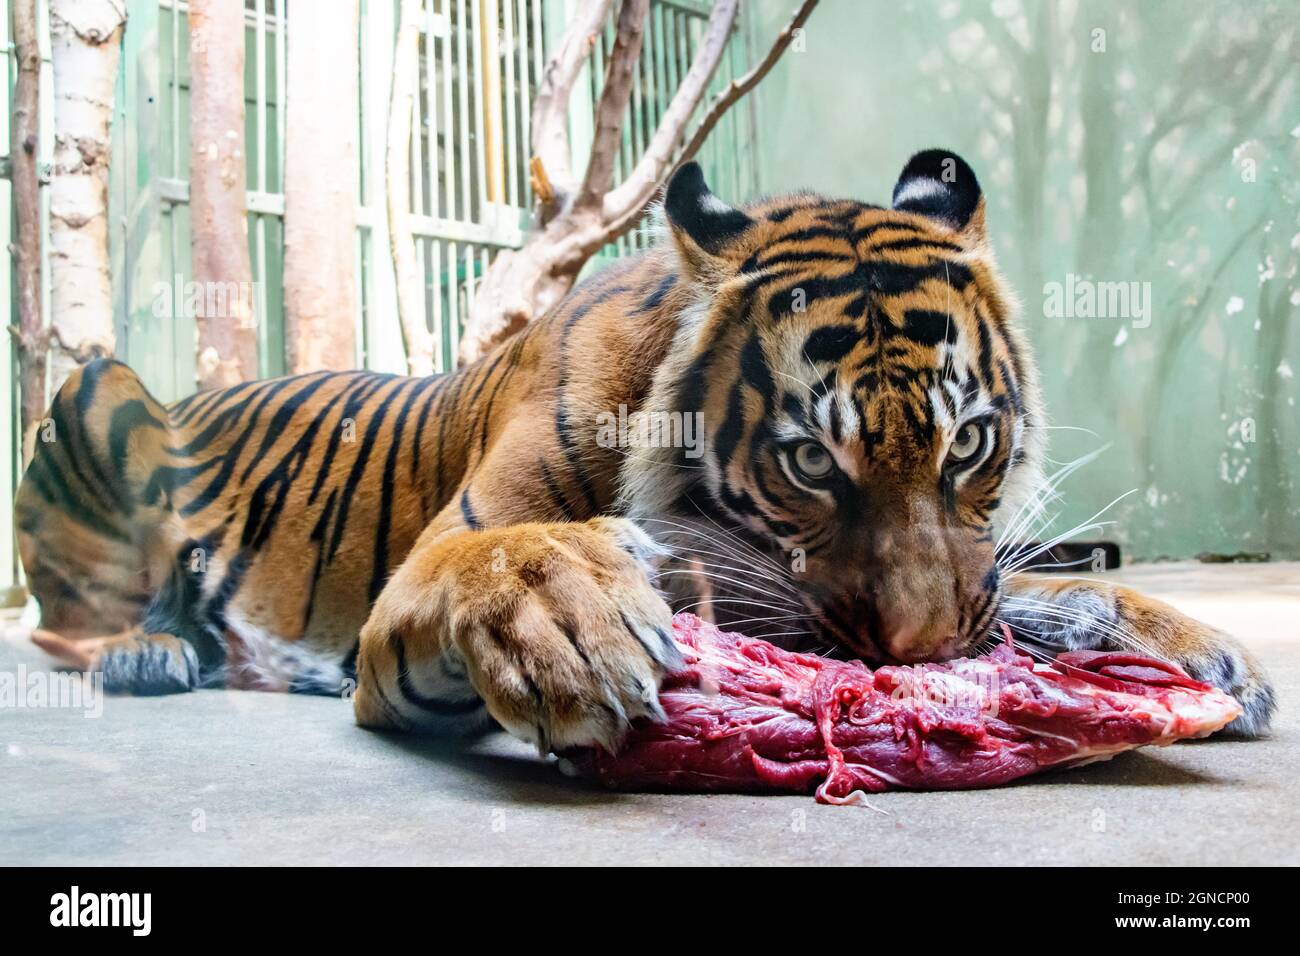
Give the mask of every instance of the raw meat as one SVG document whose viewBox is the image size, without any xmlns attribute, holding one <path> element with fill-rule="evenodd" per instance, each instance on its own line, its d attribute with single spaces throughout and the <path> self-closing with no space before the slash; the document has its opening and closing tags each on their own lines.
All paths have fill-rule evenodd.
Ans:
<svg viewBox="0 0 1300 956">
<path fill-rule="evenodd" d="M 1010 639 L 985 656 L 933 664 L 877 668 L 784 651 L 763 641 L 720 630 L 688 613 L 674 618 L 675 637 L 687 657 L 687 667 L 667 680 L 660 698 L 668 719 L 638 722 L 617 754 L 592 749 L 564 754 L 573 768 L 618 789 L 815 793 L 819 802 L 865 802 L 864 794 L 892 789 L 954 789 L 990 787 L 1051 767 L 1103 760 L 1123 750 L 1211 734 L 1240 714 L 1239 704 L 1217 689 L 1194 680 L 1172 664 L 1130 654 L 1093 652 L 1062 653 L 1051 667 L 1017 651 Z"/>
</svg>

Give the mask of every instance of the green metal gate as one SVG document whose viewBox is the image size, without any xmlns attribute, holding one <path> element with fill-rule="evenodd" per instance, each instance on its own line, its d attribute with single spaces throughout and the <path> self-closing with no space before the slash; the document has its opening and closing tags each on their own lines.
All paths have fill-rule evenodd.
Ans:
<svg viewBox="0 0 1300 956">
<path fill-rule="evenodd" d="M 412 225 L 424 280 L 426 319 L 441 344 L 438 367 L 449 368 L 480 278 L 499 249 L 520 245 L 532 200 L 528 174 L 531 104 L 550 43 L 558 37 L 578 0 L 425 0 L 419 38 L 418 81 L 412 120 Z M 193 391 L 195 353 L 194 319 L 157 305 L 190 276 L 188 189 L 189 91 L 187 4 L 182 0 L 130 0 L 116 95 L 110 185 L 110 249 L 119 357 L 132 364 L 157 397 L 168 401 Z M 284 372 L 283 253 L 283 166 L 287 3 L 308 0 L 244 0 L 248 236 L 263 375 Z M 378 370 L 405 371 L 386 221 L 383 174 L 386 123 L 398 0 L 360 0 L 357 233 L 359 363 Z M 701 41 L 710 6 L 704 0 L 653 0 L 616 175 L 617 183 L 652 132 Z M 725 116 L 699 157 L 719 194 L 739 201 L 757 192 L 753 110 L 744 103 Z M 0 397 L 0 589 L 19 579 L 8 518 L 19 467 L 15 362 L 8 336 L 0 336 L 0 365 L 8 377 Z M 613 30 L 612 17 L 574 98 L 570 121 L 575 158 L 584 156 Z M 709 95 L 746 70 L 748 21 L 745 11 Z M 0 142 L 7 144 L 14 67 L 7 2 L 3 24 L 8 70 Z M 637 229 L 602 251 L 592 264 L 645 247 L 649 234 Z M 41 156 L 49 159 L 52 123 L 46 48 Z M 8 180 L 0 182 L 0 224 L 7 242 L 13 229 Z M 0 279 L 0 294 L 14 312 L 11 268 Z"/>
</svg>

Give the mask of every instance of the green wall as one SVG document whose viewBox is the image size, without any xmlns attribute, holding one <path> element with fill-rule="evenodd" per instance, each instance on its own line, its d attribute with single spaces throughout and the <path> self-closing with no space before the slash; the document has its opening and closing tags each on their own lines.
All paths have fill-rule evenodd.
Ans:
<svg viewBox="0 0 1300 956">
<path fill-rule="evenodd" d="M 1107 444 L 1110 448 L 1066 484 L 1062 530 L 1130 491 L 1107 515 L 1117 522 L 1105 532 L 1139 559 L 1244 553 L 1300 559 L 1300 205 L 1300 2 L 1238 3 L 1091 0 L 1087 3 L 824 0 L 809 22 L 802 51 L 792 49 L 759 89 L 762 182 L 767 191 L 805 188 L 884 203 L 907 156 L 935 144 L 954 149 L 974 165 L 988 197 L 991 234 L 1001 263 L 1023 303 L 1023 320 L 1038 353 L 1051 420 L 1052 434 L 1052 459 L 1066 461 Z M 1046 290 L 1070 276 L 1094 282 L 1127 282 L 1149 290 L 1149 308 L 1110 318 L 1060 315 Z M 756 31 L 759 44 L 779 30 L 791 4 L 765 2 Z"/>
<path fill-rule="evenodd" d="M 188 179 L 189 147 L 189 40 L 186 14 L 162 7 L 154 0 L 129 0 L 116 100 L 119 105 L 113 126 L 113 160 L 110 166 L 110 221 L 117 226 L 110 239 L 119 356 L 133 365 L 156 396 L 166 401 L 189 394 L 194 388 L 195 323 L 193 317 L 157 301 L 169 302 L 190 278 L 190 223 L 188 202 L 170 200 L 163 194 L 161 179 L 185 186 Z M 246 189 L 278 195 L 281 177 L 278 138 L 278 47 L 270 30 L 262 43 L 266 109 L 259 121 L 256 29 L 246 26 L 245 103 Z M 282 223 L 277 215 L 249 212 L 247 232 L 257 315 L 264 316 L 259 334 L 260 374 L 271 377 L 284 373 L 284 334 L 282 281 Z"/>
</svg>

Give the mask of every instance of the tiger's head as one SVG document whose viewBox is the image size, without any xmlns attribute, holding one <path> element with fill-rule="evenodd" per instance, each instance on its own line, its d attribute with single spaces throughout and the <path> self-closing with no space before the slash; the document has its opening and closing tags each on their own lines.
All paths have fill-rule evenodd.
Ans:
<svg viewBox="0 0 1300 956">
<path fill-rule="evenodd" d="M 706 436 L 702 459 L 677 461 L 678 471 L 636 491 L 668 511 L 683 496 L 706 497 L 770 557 L 790 569 L 786 582 L 814 634 L 871 661 L 940 659 L 962 653 L 989 635 L 1000 594 L 993 520 L 1037 486 L 1042 451 L 1040 402 L 1032 356 L 1013 323 L 1014 303 L 999 275 L 985 234 L 985 201 L 972 169 L 955 154 L 932 149 L 911 157 L 895 186 L 891 208 L 800 193 L 732 208 L 709 191 L 697 164 L 683 165 L 667 188 L 664 209 L 679 270 L 691 281 L 698 305 L 680 318 L 673 354 L 658 372 L 652 397 L 685 414 L 701 412 Z"/>
</svg>

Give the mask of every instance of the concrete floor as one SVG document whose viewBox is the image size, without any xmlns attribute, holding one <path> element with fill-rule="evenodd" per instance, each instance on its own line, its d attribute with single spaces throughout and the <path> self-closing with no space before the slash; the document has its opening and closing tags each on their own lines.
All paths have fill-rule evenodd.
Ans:
<svg viewBox="0 0 1300 956">
<path fill-rule="evenodd" d="M 1130 569 L 1118 575 L 1250 641 L 1270 667 L 1282 706 L 1271 738 L 1257 742 L 1205 741 L 1125 754 L 1105 764 L 1054 773 L 1001 789 L 953 793 L 889 793 L 872 799 L 884 811 L 817 806 L 809 797 L 617 795 L 564 778 L 527 748 L 497 734 L 467 749 L 355 729 L 348 704 L 339 700 L 211 690 L 171 698 L 109 699 L 96 719 L 72 709 L 0 709 L 0 864 L 269 864 L 585 863 L 1110 864 L 1300 864 L 1300 711 L 1300 565 L 1158 565 Z M 0 646 L 0 672 L 43 663 L 12 621 Z"/>
</svg>

